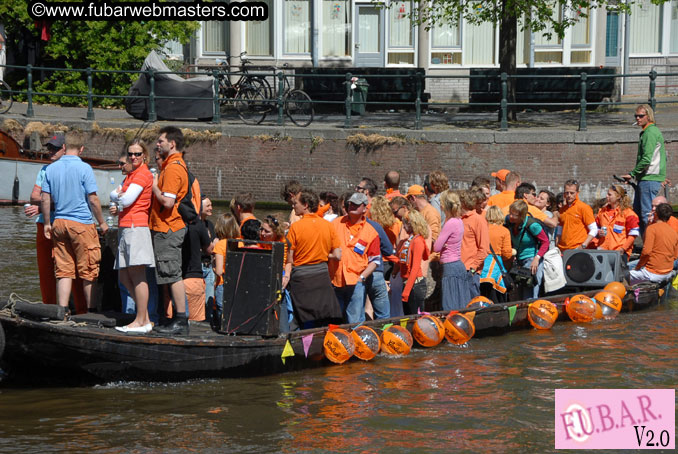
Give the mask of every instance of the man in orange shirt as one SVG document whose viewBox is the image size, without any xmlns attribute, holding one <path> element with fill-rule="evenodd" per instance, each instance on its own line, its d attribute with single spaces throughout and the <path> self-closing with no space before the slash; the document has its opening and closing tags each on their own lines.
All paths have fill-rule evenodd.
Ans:
<svg viewBox="0 0 678 454">
<path fill-rule="evenodd" d="M 289 204 L 292 209 L 290 214 L 288 223 L 287 227 L 301 218 L 295 214 L 294 205 L 294 199 L 300 194 L 302 190 L 302 185 L 298 181 L 294 180 L 290 180 L 285 184 L 281 190 L 280 194 L 282 199 Z"/>
<path fill-rule="evenodd" d="M 475 288 L 475 296 L 480 295 L 480 274 L 482 271 L 485 258 L 490 253 L 489 228 L 488 221 L 475 210 L 475 198 L 469 190 L 461 192 L 460 199 L 462 207 L 461 212 L 461 218 L 463 223 L 464 229 L 461 245 L 461 261 L 472 275 Z"/>
<path fill-rule="evenodd" d="M 565 182 L 563 194 L 564 198 L 564 203 L 559 212 L 559 224 L 563 227 L 558 246 L 561 251 L 572 249 L 586 249 L 591 241 L 596 237 L 598 230 L 594 215 L 591 207 L 578 199 L 579 187 L 579 183 L 575 180 L 571 179 Z"/>
<path fill-rule="evenodd" d="M 507 169 L 500 169 L 499 171 L 491 173 L 491 176 L 495 178 L 495 188 L 498 193 L 502 193 L 506 188 L 506 177 L 511 171 Z"/>
<path fill-rule="evenodd" d="M 557 214 L 552 217 L 548 217 L 545 213 L 534 205 L 536 197 L 536 187 L 530 183 L 522 183 L 516 188 L 515 195 L 515 200 L 524 200 L 528 207 L 528 211 L 529 215 L 543 223 L 546 226 L 552 229 L 558 226 L 558 222 Z M 507 206 L 502 208 L 504 214 L 508 215 L 510 204 Z"/>
<path fill-rule="evenodd" d="M 384 185 L 386 192 L 385 196 L 389 201 L 395 197 L 400 196 L 404 196 L 399 192 L 400 178 L 400 174 L 396 171 L 389 171 L 384 178 Z"/>
<path fill-rule="evenodd" d="M 160 334 L 174 334 L 189 335 L 189 329 L 186 311 L 185 289 L 182 277 L 182 247 L 186 233 L 186 226 L 178 210 L 180 202 L 188 192 L 189 179 L 182 153 L 184 145 L 184 136 L 180 129 L 172 126 L 168 126 L 160 129 L 160 136 L 156 144 L 156 153 L 160 154 L 164 159 L 159 176 L 155 175 L 152 189 L 153 193 L 149 226 L 152 233 L 156 264 L 157 283 L 160 285 L 167 284 L 176 308 L 174 319 L 168 326 L 154 328 Z"/>
<path fill-rule="evenodd" d="M 317 214 L 319 199 L 313 191 L 302 190 L 294 200 L 294 212 L 301 219 L 291 225 L 287 237 L 289 248 L 283 281 L 283 287 L 289 286 L 294 312 L 295 320 L 300 328 L 310 328 L 340 321 L 342 317 L 341 309 L 336 298 L 328 270 L 328 260 L 337 261 L 341 260 L 341 247 L 333 225 Z"/>
<path fill-rule="evenodd" d="M 515 199 L 515 191 L 521 182 L 521 176 L 516 172 L 509 172 L 505 178 L 505 189 L 501 192 L 490 197 L 487 202 L 487 206 L 498 206 L 502 208 L 511 204 Z"/>
<path fill-rule="evenodd" d="M 337 218 L 332 222 L 341 246 L 341 262 L 330 261 L 330 273 L 337 297 L 346 317 L 348 323 L 358 323 L 365 320 L 364 308 L 365 302 L 365 282 L 381 262 L 380 243 L 378 233 L 366 220 L 364 216 L 368 200 L 363 193 L 354 193 L 348 200 L 348 214 Z"/>
<path fill-rule="evenodd" d="M 651 205 L 652 210 L 648 218 L 648 224 L 651 224 L 655 222 L 655 213 L 657 206 L 664 203 L 669 203 L 665 196 L 656 196 L 652 201 L 652 207 Z M 678 233 L 678 218 L 671 216 L 667 222 L 667 224 L 671 227 Z"/>
<path fill-rule="evenodd" d="M 664 203 L 657 205 L 655 213 L 656 221 L 646 229 L 643 249 L 638 263 L 634 269 L 630 271 L 630 280 L 632 285 L 646 281 L 661 282 L 671 277 L 675 261 L 678 256 L 678 234 L 666 223 L 674 212 L 669 204 Z"/>
<path fill-rule="evenodd" d="M 238 222 L 241 229 L 243 225 L 247 220 L 256 219 L 253 213 L 255 206 L 255 199 L 251 193 L 240 192 L 231 200 L 230 207 L 232 213 Z"/>
<path fill-rule="evenodd" d="M 435 242 L 441 230 L 441 221 L 439 213 L 428 201 L 424 188 L 419 185 L 413 185 L 408 188 L 407 198 L 415 209 L 421 213 L 429 226 L 431 233 L 431 242 Z"/>
</svg>

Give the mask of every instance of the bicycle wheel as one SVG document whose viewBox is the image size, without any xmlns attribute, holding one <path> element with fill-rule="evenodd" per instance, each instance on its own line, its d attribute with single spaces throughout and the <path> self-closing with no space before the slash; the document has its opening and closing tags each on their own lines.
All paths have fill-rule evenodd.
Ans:
<svg viewBox="0 0 678 454">
<path fill-rule="evenodd" d="M 258 76 L 247 76 L 249 77 L 244 81 L 251 86 L 256 89 L 260 89 L 266 100 L 272 100 L 274 94 L 270 84 L 265 78 Z"/>
<path fill-rule="evenodd" d="M 301 90 L 292 90 L 284 97 L 284 110 L 286 114 L 295 125 L 302 127 L 308 126 L 313 120 L 314 114 L 312 100 L 308 94 Z"/>
<path fill-rule="evenodd" d="M 234 103 L 239 116 L 244 123 L 249 124 L 260 124 L 265 118 L 269 109 L 264 95 L 260 89 L 257 89 L 247 86 L 242 88 L 236 96 Z"/>
<path fill-rule="evenodd" d="M 13 103 L 12 91 L 9 85 L 4 81 L 0 80 L 0 114 L 6 113 L 11 107 Z"/>
</svg>

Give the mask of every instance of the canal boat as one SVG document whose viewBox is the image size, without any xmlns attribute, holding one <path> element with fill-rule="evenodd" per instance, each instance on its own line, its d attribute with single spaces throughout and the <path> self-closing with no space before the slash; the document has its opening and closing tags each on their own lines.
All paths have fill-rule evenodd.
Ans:
<svg viewBox="0 0 678 454">
<path fill-rule="evenodd" d="M 16 140 L 7 133 L 0 129 L 0 204 L 24 204 L 30 202 L 30 195 L 33 189 L 38 173 L 43 166 L 51 163 L 46 153 L 24 149 Z M 119 186 L 124 178 L 117 164 L 113 161 L 87 157 L 82 157 L 83 161 L 91 165 L 93 169 L 98 189 L 98 196 L 102 205 L 108 205 L 110 201 L 110 192 Z"/>
<path fill-rule="evenodd" d="M 1 363 L 9 382 L 21 383 L 74 381 L 80 384 L 102 383 L 121 380 L 158 381 L 181 381 L 189 379 L 271 374 L 309 367 L 328 366 L 332 364 L 324 355 L 323 341 L 330 327 L 302 330 L 273 336 L 259 335 L 230 335 L 211 329 L 207 323 L 191 324 L 189 336 L 168 337 L 153 333 L 136 335 L 124 334 L 112 328 L 131 322 L 129 315 L 112 313 L 80 315 L 63 322 L 63 310 L 55 306 L 28 303 L 14 296 L 0 304 L 0 349 Z M 475 337 L 498 335 L 516 330 L 531 329 L 527 314 L 531 300 L 491 305 L 474 312 Z M 658 285 L 638 285 L 623 298 L 622 312 L 631 312 L 658 306 L 663 292 Z M 411 331 L 415 322 L 422 314 L 363 322 L 378 333 L 387 324 L 401 325 Z M 558 307 L 559 321 L 570 320 L 565 313 L 566 302 L 576 293 L 570 293 L 547 298 Z M 444 318 L 447 314 L 443 312 L 431 312 L 433 316 Z M 444 342 L 434 348 L 456 348 Z M 341 325 L 349 332 L 356 325 Z M 578 292 L 592 296 L 596 291 Z M 373 361 L 381 360 L 379 355 Z"/>
</svg>

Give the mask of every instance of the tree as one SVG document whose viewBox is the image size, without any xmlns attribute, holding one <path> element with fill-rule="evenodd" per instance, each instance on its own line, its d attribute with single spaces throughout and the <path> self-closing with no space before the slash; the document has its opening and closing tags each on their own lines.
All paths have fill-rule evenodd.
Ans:
<svg viewBox="0 0 678 454">
<path fill-rule="evenodd" d="M 45 67 L 85 69 L 89 67 L 95 70 L 139 70 L 150 50 L 161 50 L 168 41 L 175 40 L 185 44 L 199 27 L 198 22 L 178 21 L 150 21 L 146 22 L 130 21 L 80 21 L 72 20 L 56 21 L 49 24 L 50 39 L 46 41 L 40 41 L 40 30 L 29 16 L 26 0 L 3 0 L 0 4 L 0 14 L 7 30 L 8 40 L 8 49 L 15 49 L 17 55 L 25 59 L 29 48 L 35 48 L 36 60 L 33 64 Z M 87 77 L 85 73 L 54 71 L 45 71 L 34 75 L 34 91 L 87 94 Z M 100 95 L 127 95 L 128 89 L 137 78 L 137 74 L 119 73 L 115 74 L 95 73 L 93 77 L 94 93 Z M 49 101 L 65 105 L 86 103 L 86 98 L 66 97 L 50 97 Z M 121 105 L 122 99 L 99 98 L 94 101 L 101 106 Z M 25 89 L 25 75 L 18 75 L 18 87 Z M 29 61 L 17 61 L 16 64 L 24 65 Z M 37 97 L 41 101 L 48 99 Z"/>
</svg>

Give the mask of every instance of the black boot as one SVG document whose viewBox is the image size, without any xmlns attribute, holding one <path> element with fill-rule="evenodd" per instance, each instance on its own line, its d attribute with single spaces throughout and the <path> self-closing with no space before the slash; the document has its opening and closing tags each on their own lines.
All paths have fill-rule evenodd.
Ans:
<svg viewBox="0 0 678 454">
<path fill-rule="evenodd" d="M 185 314 L 181 315 L 177 314 L 171 323 L 165 326 L 159 327 L 155 327 L 153 330 L 159 334 L 168 335 L 178 335 L 189 336 L 189 328 L 188 319 Z"/>
</svg>

